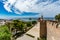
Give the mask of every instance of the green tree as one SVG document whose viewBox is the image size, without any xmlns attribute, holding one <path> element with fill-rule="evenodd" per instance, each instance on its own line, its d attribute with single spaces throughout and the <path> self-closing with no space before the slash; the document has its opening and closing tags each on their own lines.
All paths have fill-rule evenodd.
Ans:
<svg viewBox="0 0 60 40">
<path fill-rule="evenodd" d="M 5 26 L 0 26 L 0 40 L 11 40 L 11 37 L 10 39 L 11 35 L 11 34 L 7 26 L 3 25 Z"/>
<path fill-rule="evenodd" d="M 36 21 L 32 21 L 32 24 L 36 24 L 38 22 Z"/>
<path fill-rule="evenodd" d="M 29 20 L 32 20 L 32 18 L 29 18 Z"/>
<path fill-rule="evenodd" d="M 11 28 L 12 29 L 14 25 L 13 26 L 13 22 L 6 22 L 6 25 L 9 29 L 11 32 Z"/>
<path fill-rule="evenodd" d="M 59 21 L 60 21 L 60 14 L 59 14 L 55 16 L 55 19 Z"/>
<path fill-rule="evenodd" d="M 18 20 L 14 20 L 14 22 L 13 20 L 14 26 L 17 30 L 22 31 L 24 30 L 25 24 L 26 23 L 22 23 L 24 22 Z"/>
<path fill-rule="evenodd" d="M 27 27 L 31 27 L 32 26 L 31 22 L 29 22 L 25 25 L 27 25 Z"/>
</svg>

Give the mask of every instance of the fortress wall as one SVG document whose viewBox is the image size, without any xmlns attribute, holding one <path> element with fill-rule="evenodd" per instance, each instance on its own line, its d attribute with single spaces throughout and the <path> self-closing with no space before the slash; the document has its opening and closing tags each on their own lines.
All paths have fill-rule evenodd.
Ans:
<svg viewBox="0 0 60 40">
<path fill-rule="evenodd" d="M 47 40 L 60 40 L 60 29 L 56 27 L 59 27 L 57 26 L 57 22 L 55 21 L 47 21 Z"/>
<path fill-rule="evenodd" d="M 40 38 L 46 38 L 47 33 L 46 22 L 45 20 L 40 20 Z"/>
<path fill-rule="evenodd" d="M 52 27 L 56 28 L 57 24 L 57 22 L 49 21 L 47 21 L 47 27 L 51 26 Z"/>
<path fill-rule="evenodd" d="M 47 20 L 49 21 L 45 20 L 41 20 L 39 21 L 40 23 L 40 38 L 42 38 L 46 37 L 47 39 L 48 40 L 60 40 L 60 28 L 56 25 L 58 24 L 57 21 L 55 21 Z"/>
</svg>

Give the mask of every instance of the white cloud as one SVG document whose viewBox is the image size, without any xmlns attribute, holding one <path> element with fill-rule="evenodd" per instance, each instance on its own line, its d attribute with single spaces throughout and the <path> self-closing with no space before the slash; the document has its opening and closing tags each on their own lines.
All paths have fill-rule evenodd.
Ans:
<svg viewBox="0 0 60 40">
<path fill-rule="evenodd" d="M 30 12 L 43 13 L 45 15 L 46 13 L 47 17 L 50 13 L 50 17 L 54 12 L 54 16 L 55 14 L 60 12 L 59 9 L 60 11 L 60 5 L 59 7 L 60 2 L 59 4 L 60 1 L 57 1 L 53 3 L 50 3 L 54 0 L 48 1 L 50 0 L 45 1 L 47 2 L 42 2 L 38 4 L 35 4 L 39 1 L 37 0 L 10 0 L 6 1 L 4 6 L 7 11 L 12 12 L 11 7 L 13 5 L 15 9 L 17 9 L 22 12 L 26 11 L 24 12 Z M 15 10 L 14 9 L 15 13 L 19 14 L 21 13 L 16 10 Z M 10 6 L 9 4 L 10 2 Z"/>
<path fill-rule="evenodd" d="M 10 7 L 17 1 L 15 0 L 9 0 L 2 2 L 4 3 L 4 7 L 8 12 L 12 12 Z"/>
<path fill-rule="evenodd" d="M 9 4 L 5 4 L 4 7 L 8 12 L 12 12 L 11 11 L 10 7 L 6 6 Z"/>
</svg>

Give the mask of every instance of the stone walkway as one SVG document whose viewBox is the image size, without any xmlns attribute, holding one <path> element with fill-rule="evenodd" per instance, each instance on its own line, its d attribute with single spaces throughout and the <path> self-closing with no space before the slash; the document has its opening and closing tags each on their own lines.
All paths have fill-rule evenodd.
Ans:
<svg viewBox="0 0 60 40">
<path fill-rule="evenodd" d="M 16 39 L 17 40 L 37 40 L 25 34 L 23 36 Z"/>
<path fill-rule="evenodd" d="M 17 38 L 16 40 L 37 40 L 37 39 L 39 36 L 39 32 L 40 22 L 38 22 L 35 26 L 26 33 L 21 37 Z M 33 38 L 25 34 L 29 34 L 33 36 L 35 37 Z"/>
</svg>

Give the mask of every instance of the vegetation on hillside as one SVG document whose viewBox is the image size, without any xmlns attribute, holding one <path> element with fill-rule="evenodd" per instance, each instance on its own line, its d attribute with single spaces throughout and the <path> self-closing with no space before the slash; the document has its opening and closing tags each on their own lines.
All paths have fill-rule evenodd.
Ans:
<svg viewBox="0 0 60 40">
<path fill-rule="evenodd" d="M 0 40 L 12 40 L 18 37 L 22 35 L 26 32 L 34 26 L 32 25 L 34 25 L 38 22 L 34 21 L 29 22 L 25 22 L 18 20 L 13 20 L 10 22 L 6 22 L 6 24 L 1 26 L 0 27 Z M 30 20 L 31 20 L 31 19 L 30 18 Z M 12 39 L 12 38 L 13 38 L 13 39 Z"/>
<path fill-rule="evenodd" d="M 29 22 L 25 22 L 18 20 L 14 20 L 10 22 L 7 22 L 6 24 L 9 29 L 11 33 L 15 33 L 16 34 L 12 34 L 14 38 L 16 38 L 23 35 L 23 34 L 33 27 L 33 25 L 34 25 L 38 22 L 34 21 Z"/>
</svg>

